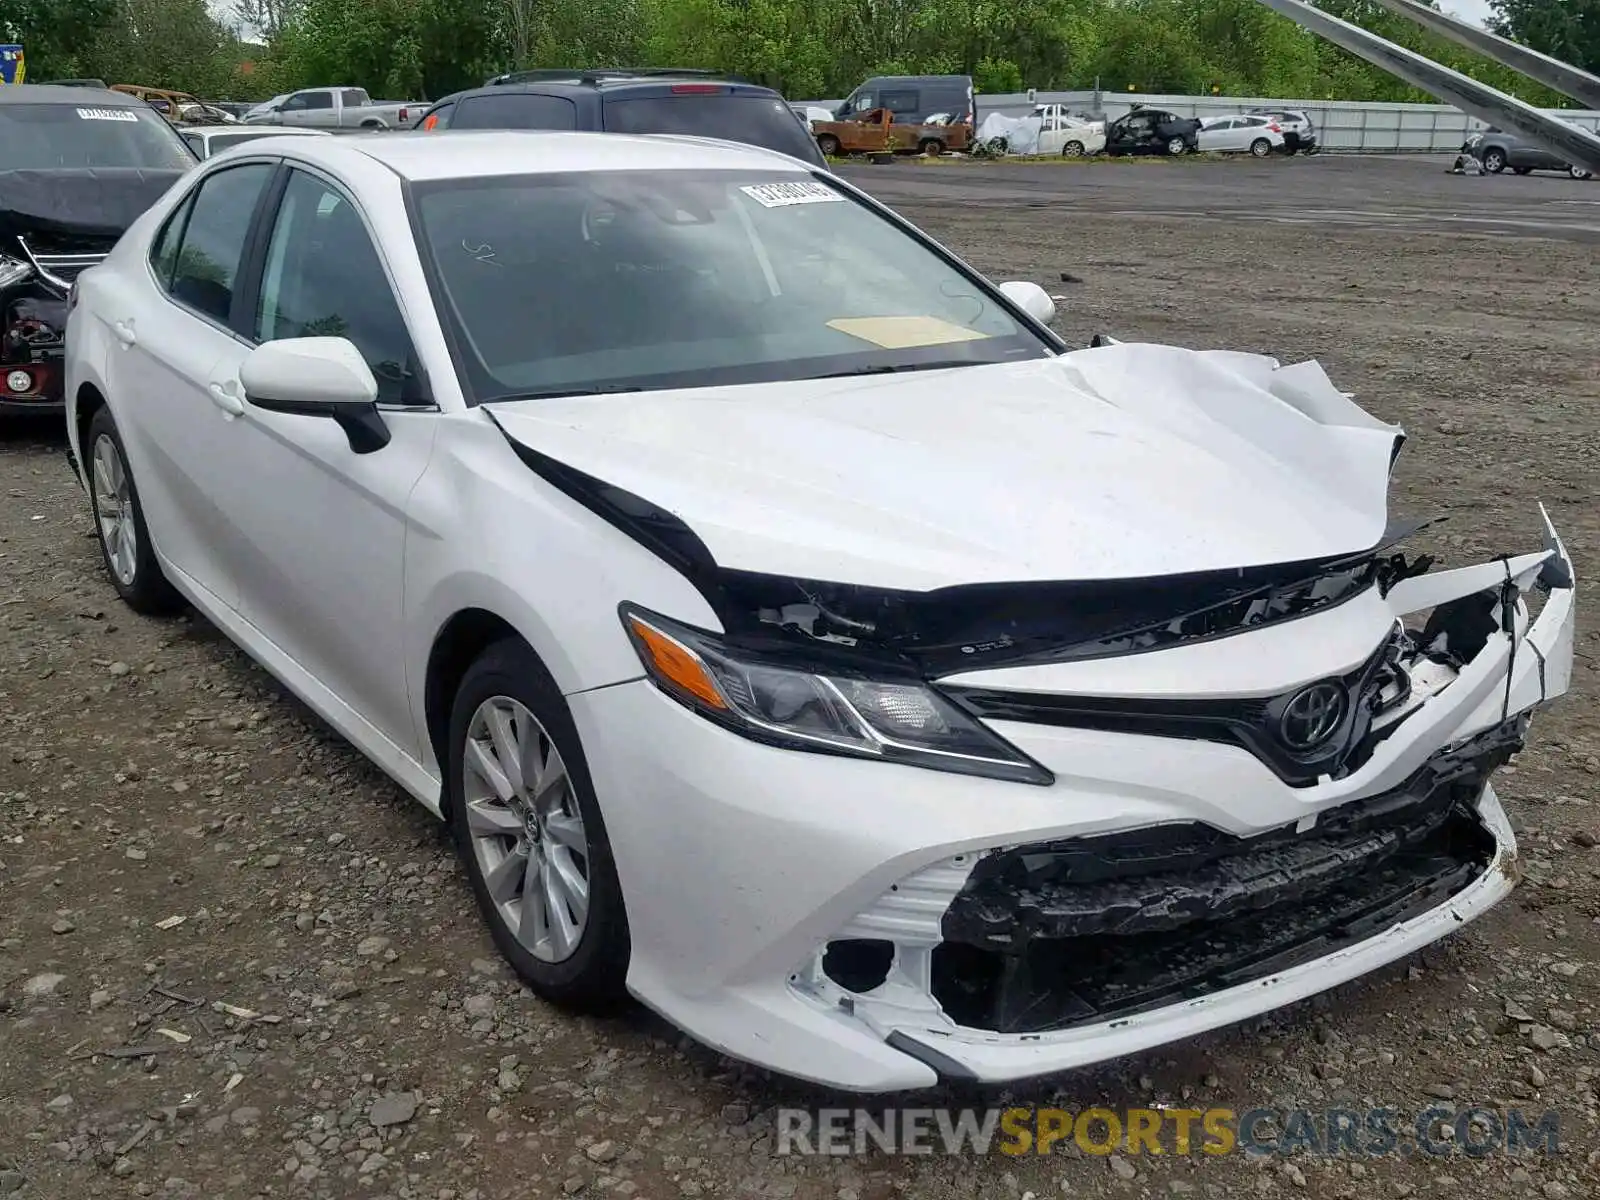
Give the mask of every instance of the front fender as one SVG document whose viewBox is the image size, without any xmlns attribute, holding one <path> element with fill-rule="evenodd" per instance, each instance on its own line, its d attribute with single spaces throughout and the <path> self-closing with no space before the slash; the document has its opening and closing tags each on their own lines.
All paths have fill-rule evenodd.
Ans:
<svg viewBox="0 0 1600 1200">
<path fill-rule="evenodd" d="M 524 466 L 498 428 L 483 413 L 474 410 L 444 417 L 435 455 L 409 502 L 406 559 L 407 680 L 413 717 L 425 756 L 432 757 L 426 714 L 426 676 L 434 646 L 451 619 L 466 610 L 484 610 L 511 626 L 543 661 L 564 696 L 608 686 L 642 676 L 641 666 L 618 616 L 618 604 L 627 600 L 707 628 L 721 628 L 708 602 L 682 574 Z"/>
</svg>

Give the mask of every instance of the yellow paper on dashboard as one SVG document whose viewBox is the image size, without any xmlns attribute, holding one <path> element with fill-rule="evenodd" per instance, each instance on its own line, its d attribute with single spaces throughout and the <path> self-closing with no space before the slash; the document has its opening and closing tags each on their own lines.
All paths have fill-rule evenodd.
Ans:
<svg viewBox="0 0 1600 1200">
<path fill-rule="evenodd" d="M 880 317 L 838 318 L 827 322 L 829 327 L 886 349 L 904 349 L 983 339 L 990 335 L 930 316 L 885 316 Z"/>
</svg>

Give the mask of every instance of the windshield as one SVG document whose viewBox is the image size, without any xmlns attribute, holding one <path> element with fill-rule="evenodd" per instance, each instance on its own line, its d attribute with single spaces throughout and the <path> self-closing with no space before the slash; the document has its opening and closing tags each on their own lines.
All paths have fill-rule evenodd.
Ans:
<svg viewBox="0 0 1600 1200">
<path fill-rule="evenodd" d="M 673 134 L 719 138 L 775 150 L 818 166 L 827 165 L 808 130 L 797 123 L 785 101 L 769 96 L 721 92 L 672 94 L 635 98 L 608 98 L 603 106 L 605 131 L 635 134 Z"/>
<path fill-rule="evenodd" d="M 444 180 L 415 186 L 415 216 L 442 315 L 451 329 L 468 395 L 475 401 L 526 394 L 722 385 L 1047 357 L 1053 350 L 1012 316 L 990 291 L 898 227 L 819 178 L 794 173 L 643 171 Z"/>
<path fill-rule="evenodd" d="M 36 170 L 99 168 L 188 169 L 196 159 L 171 124 L 149 107 L 132 108 L 8 103 L 0 106 L 0 166 L 5 169 Z"/>
</svg>

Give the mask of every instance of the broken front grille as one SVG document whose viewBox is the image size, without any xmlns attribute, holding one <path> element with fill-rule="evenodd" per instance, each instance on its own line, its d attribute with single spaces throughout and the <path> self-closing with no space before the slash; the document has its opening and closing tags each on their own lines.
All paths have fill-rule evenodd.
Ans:
<svg viewBox="0 0 1600 1200">
<path fill-rule="evenodd" d="M 24 254 L 43 280 L 57 288 L 67 290 L 80 272 L 102 262 L 114 244 L 115 239 L 77 237 L 70 238 L 33 235 L 17 239 Z"/>
<path fill-rule="evenodd" d="M 932 992 L 945 1014 L 959 1025 L 1013 1034 L 1050 1031 L 1127 1015 L 1236 986 L 1314 959 L 1434 908 L 1484 874 L 1496 845 L 1474 810 L 1490 772 L 1520 747 L 1524 722 L 1513 722 L 1434 758 L 1401 789 L 1324 813 L 1317 826 L 1301 834 L 1291 826 L 1247 839 L 1191 824 L 1016 848 L 982 859 L 942 919 L 943 942 L 932 954 Z"/>
<path fill-rule="evenodd" d="M 1392 724 L 1374 731 L 1375 720 L 1410 697 L 1410 678 L 1402 661 L 1412 648 L 1411 636 L 1398 625 L 1365 663 L 1347 674 L 1269 697 L 1171 700 L 1039 694 L 947 685 L 944 694 L 980 718 L 1235 744 L 1245 748 L 1290 786 L 1309 787 L 1325 776 L 1340 779 L 1363 766 L 1381 740 L 1398 726 Z M 1312 691 L 1330 688 L 1337 712 L 1320 734 L 1298 745 L 1288 734 L 1297 703 Z"/>
</svg>

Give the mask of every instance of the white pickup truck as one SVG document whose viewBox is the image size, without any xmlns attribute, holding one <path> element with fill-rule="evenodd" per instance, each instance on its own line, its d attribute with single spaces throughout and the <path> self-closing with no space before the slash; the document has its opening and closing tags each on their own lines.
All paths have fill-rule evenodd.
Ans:
<svg viewBox="0 0 1600 1200">
<path fill-rule="evenodd" d="M 339 87 L 305 89 L 289 94 L 274 109 L 246 117 L 248 123 L 324 129 L 409 129 L 420 117 L 427 106 L 425 102 L 375 102 L 361 88 Z"/>
<path fill-rule="evenodd" d="M 1106 125 L 1104 121 L 1071 113 L 1064 105 L 1052 103 L 1037 105 L 1031 115 L 1042 120 L 1038 151 L 1040 155 L 1063 155 L 1069 157 L 1098 154 L 1106 148 Z"/>
</svg>

